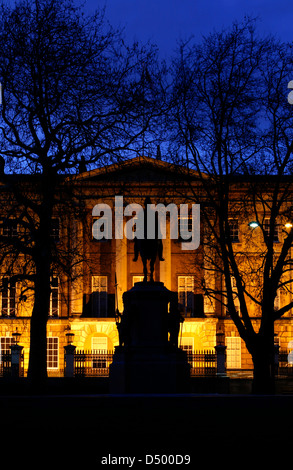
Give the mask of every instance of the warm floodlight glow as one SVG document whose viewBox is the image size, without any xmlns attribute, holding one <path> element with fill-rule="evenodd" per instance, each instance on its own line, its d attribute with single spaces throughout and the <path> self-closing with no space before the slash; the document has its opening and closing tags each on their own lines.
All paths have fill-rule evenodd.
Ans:
<svg viewBox="0 0 293 470">
<path fill-rule="evenodd" d="M 259 223 L 255 221 L 251 221 L 248 225 L 252 228 L 255 228 L 259 226 Z"/>
<path fill-rule="evenodd" d="M 14 339 L 14 344 L 17 345 L 18 345 L 21 334 L 21 333 L 18 332 L 18 328 L 16 328 L 16 331 L 12 333 L 12 335 Z"/>
<path fill-rule="evenodd" d="M 286 230 L 287 229 L 291 229 L 293 226 L 293 224 L 289 222 L 288 221 L 285 225 Z"/>
<path fill-rule="evenodd" d="M 65 336 L 66 336 L 67 340 L 67 344 L 70 345 L 72 344 L 74 336 L 76 335 L 70 331 L 68 332 L 67 332 Z"/>
</svg>

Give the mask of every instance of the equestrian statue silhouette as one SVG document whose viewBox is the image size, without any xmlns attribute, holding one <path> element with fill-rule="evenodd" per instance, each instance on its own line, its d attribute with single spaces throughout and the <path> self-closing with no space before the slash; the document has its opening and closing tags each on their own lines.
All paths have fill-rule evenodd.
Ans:
<svg viewBox="0 0 293 470">
<path fill-rule="evenodd" d="M 150 282 L 153 282 L 154 265 L 157 257 L 157 255 L 160 261 L 164 261 L 163 254 L 163 246 L 161 238 L 159 237 L 158 216 L 156 211 L 155 218 L 156 225 L 155 230 L 155 239 L 148 239 L 147 234 L 147 207 L 151 202 L 150 197 L 146 197 L 144 204 L 144 239 L 137 239 L 135 236 L 134 243 L 134 256 L 133 261 L 137 262 L 139 254 L 140 254 L 143 265 L 143 270 L 144 278 L 143 282 L 147 282 L 148 272 L 147 265 L 147 261 L 150 261 Z"/>
</svg>

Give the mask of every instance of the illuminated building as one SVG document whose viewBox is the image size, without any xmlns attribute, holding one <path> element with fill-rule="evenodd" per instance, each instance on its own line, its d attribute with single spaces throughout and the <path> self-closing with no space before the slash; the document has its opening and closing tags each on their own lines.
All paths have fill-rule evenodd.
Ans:
<svg viewBox="0 0 293 470">
<path fill-rule="evenodd" d="M 178 204 L 187 202 L 184 186 L 180 187 L 174 167 L 167 162 L 145 157 L 138 157 L 120 164 L 85 172 L 75 176 L 73 180 L 77 194 L 81 195 L 86 208 L 86 217 L 82 220 L 56 214 L 53 221 L 53 235 L 57 243 L 70 243 L 71 249 L 82 262 L 75 266 L 72 280 L 52 273 L 50 311 L 47 329 L 48 373 L 52 376 L 62 376 L 64 368 L 64 347 L 67 343 L 66 335 L 69 331 L 74 334 L 73 343 L 78 350 L 112 350 L 119 344 L 115 316 L 115 309 L 123 310 L 122 294 L 143 278 L 141 260 L 134 262 L 134 242 L 125 238 L 96 240 L 92 234 L 93 217 L 92 210 L 97 203 L 106 203 L 113 208 L 115 195 L 123 195 L 124 205 L 135 202 L 142 205 L 146 196 L 150 196 L 153 203 Z M 252 360 L 229 314 L 223 306 L 204 295 L 199 278 L 214 285 L 216 281 L 202 269 L 203 251 L 201 244 L 197 250 L 181 250 L 181 240 L 169 239 L 170 227 L 167 222 L 167 237 L 163 242 L 163 262 L 157 260 L 155 266 L 155 281 L 161 281 L 170 291 L 177 291 L 180 307 L 185 319 L 179 336 L 179 343 L 185 350 L 212 350 L 217 342 L 217 333 L 224 330 L 227 349 L 227 370 L 252 369 Z M 2 283 L 0 321 L 0 342 L 1 352 L 9 350 L 15 330 L 21 333 L 20 343 L 24 348 L 24 369 L 27 373 L 29 354 L 30 318 L 33 302 L 32 296 L 21 294 L 22 290 L 18 283 L 12 283 L 7 275 Z M 276 332 L 281 349 L 286 349 L 293 339 L 291 311 L 276 323 Z M 236 246 L 242 251 L 241 226 L 249 227 L 249 222 L 231 219 L 231 237 Z M 2 236 L 7 231 L 7 236 L 17 236 L 18 227 L 11 224 L 5 227 L 2 223 Z M 252 312 L 253 321 L 257 326 L 258 320 L 257 312 Z M 284 300 L 281 292 L 275 302 L 281 304 Z M 257 231 L 257 224 L 251 228 Z"/>
</svg>

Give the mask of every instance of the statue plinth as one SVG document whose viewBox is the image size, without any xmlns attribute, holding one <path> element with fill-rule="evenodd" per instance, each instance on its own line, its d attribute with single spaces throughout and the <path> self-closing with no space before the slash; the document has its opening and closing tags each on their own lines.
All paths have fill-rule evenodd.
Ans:
<svg viewBox="0 0 293 470">
<path fill-rule="evenodd" d="M 190 371 L 185 352 L 177 347 L 174 333 L 175 329 L 178 337 L 180 323 L 176 321 L 177 294 L 168 290 L 162 282 L 140 282 L 135 284 L 133 288 L 123 294 L 124 311 L 121 322 L 118 326 L 120 339 L 120 346 L 116 348 L 110 368 L 110 393 L 170 393 L 187 392 L 189 383 Z"/>
<path fill-rule="evenodd" d="M 161 282 L 150 282 L 148 283 L 140 282 L 135 284 L 133 288 L 123 294 L 124 309 L 126 313 L 130 318 L 130 328 L 129 332 L 130 336 L 130 340 L 129 345 L 136 348 L 157 348 L 161 349 L 166 347 L 168 343 L 168 303 L 170 299 L 170 293 Z"/>
</svg>

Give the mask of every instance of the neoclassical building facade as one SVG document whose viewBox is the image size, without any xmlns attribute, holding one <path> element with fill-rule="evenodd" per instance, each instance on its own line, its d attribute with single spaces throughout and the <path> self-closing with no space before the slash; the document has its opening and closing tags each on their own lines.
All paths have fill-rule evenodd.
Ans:
<svg viewBox="0 0 293 470">
<path fill-rule="evenodd" d="M 83 200 L 83 216 L 79 218 L 63 210 L 61 215 L 57 213 L 53 221 L 53 236 L 57 244 L 62 243 L 66 249 L 67 243 L 74 260 L 71 277 L 52 271 L 50 309 L 47 327 L 47 364 L 49 376 L 62 376 L 64 369 L 64 347 L 67 343 L 66 335 L 69 331 L 74 334 L 73 343 L 78 350 L 113 350 L 119 343 L 116 321 L 117 311 L 123 312 L 123 293 L 143 278 L 143 266 L 141 260 L 134 261 L 134 241 L 123 235 L 115 239 L 115 197 L 123 195 L 123 228 L 131 219 L 134 232 L 136 222 L 133 215 L 124 214 L 124 209 L 130 204 L 144 204 L 145 197 L 150 197 L 154 204 L 162 204 L 166 207 L 172 203 L 179 208 L 181 204 L 192 204 L 185 183 L 181 182 L 176 167 L 164 161 L 147 157 L 137 157 L 122 163 L 83 172 L 72 178 L 73 191 Z M 170 290 L 178 293 L 179 306 L 184 319 L 179 335 L 179 345 L 186 350 L 212 350 L 217 342 L 217 333 L 224 332 L 227 349 L 227 370 L 252 369 L 252 360 L 223 304 L 204 295 L 202 280 L 213 286 L 218 282 L 203 266 L 204 261 L 203 244 L 192 250 L 182 250 L 183 239 L 170 239 L 170 217 L 167 212 L 166 223 L 166 236 L 163 240 L 163 261 L 156 260 L 154 268 L 154 280 L 162 282 Z M 30 332 L 30 319 L 33 303 L 33 293 L 23 295 L 23 286 L 18 282 L 13 283 L 5 273 L 2 279 L 0 319 L 0 356 L 9 349 L 16 331 L 21 334 L 19 342 L 24 348 L 24 373 L 27 374 L 29 354 Z M 94 224 L 104 213 L 97 215 L 93 209 L 98 204 L 107 204 L 111 209 L 112 236 L 98 240 L 93 230 Z M 289 349 L 293 338 L 291 310 L 281 319 L 276 322 L 277 341 L 282 349 Z M 236 249 L 243 250 L 241 242 L 241 220 L 231 222 Z M 17 236 L 18 226 L 11 222 L 2 225 L 2 235 L 9 237 Z M 181 215 L 181 224 L 190 229 L 190 216 Z M 253 320 L 257 330 L 258 319 L 257 312 L 252 312 Z M 106 224 L 100 224 L 100 232 L 109 233 Z M 201 185 L 194 174 L 194 185 Z M 205 229 L 199 226 L 201 238 Z M 278 302 L 285 301 L 280 294 Z"/>
</svg>

